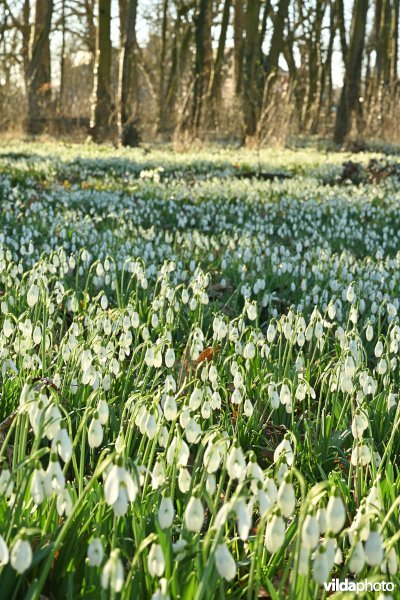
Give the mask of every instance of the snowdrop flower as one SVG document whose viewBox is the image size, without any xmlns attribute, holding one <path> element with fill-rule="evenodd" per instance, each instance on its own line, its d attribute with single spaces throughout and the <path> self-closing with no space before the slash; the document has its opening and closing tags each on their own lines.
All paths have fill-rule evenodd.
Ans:
<svg viewBox="0 0 400 600">
<path fill-rule="evenodd" d="M 36 284 L 32 284 L 28 291 L 27 296 L 27 302 L 29 307 L 32 308 L 37 303 L 39 296 L 39 289 L 37 285 Z"/>
<path fill-rule="evenodd" d="M 45 473 L 45 487 L 46 491 L 54 490 L 57 493 L 61 492 L 65 486 L 65 477 L 62 469 L 56 455 L 52 454 L 50 458 L 49 464 L 47 469 Z"/>
<path fill-rule="evenodd" d="M 383 557 L 383 546 L 382 537 L 375 524 L 371 529 L 369 536 L 365 544 L 364 551 L 365 549 L 365 559 L 368 565 L 372 567 L 381 564 Z"/>
<path fill-rule="evenodd" d="M 88 439 L 89 447 L 92 449 L 96 448 L 100 446 L 103 440 L 103 429 L 99 418 L 94 417 L 91 421 L 88 431 Z M 98 412 L 97 415 L 98 417 Z"/>
<path fill-rule="evenodd" d="M 0 474 L 0 495 L 4 495 L 7 499 L 8 498 L 10 497 L 13 491 L 14 486 L 14 482 L 11 477 L 11 474 L 8 468 L 3 468 L 3 469 Z"/>
<path fill-rule="evenodd" d="M 274 463 L 277 463 L 282 454 L 286 459 L 287 464 L 290 466 L 293 464 L 294 454 L 290 442 L 290 435 L 286 434 L 285 438 L 279 443 L 274 452 Z"/>
<path fill-rule="evenodd" d="M 186 493 L 189 491 L 191 483 L 191 477 L 189 471 L 184 467 L 179 469 L 178 484 L 179 489 L 182 493 Z"/>
<path fill-rule="evenodd" d="M 55 435 L 52 441 L 52 451 L 55 452 L 57 451 L 63 461 L 67 462 L 71 459 L 72 455 L 72 443 L 65 427 L 60 427 L 60 428 Z"/>
<path fill-rule="evenodd" d="M 99 538 L 93 538 L 88 546 L 87 555 L 89 565 L 93 567 L 97 567 L 101 565 L 104 557 L 104 551 L 102 543 Z"/>
<path fill-rule="evenodd" d="M 96 411 L 98 415 L 98 421 L 99 419 L 101 425 L 105 425 L 107 423 L 109 416 L 109 409 L 107 401 L 103 399 L 100 399 L 98 403 Z"/>
<path fill-rule="evenodd" d="M 351 555 L 349 563 L 349 568 L 352 573 L 359 574 L 363 570 L 365 563 L 365 554 L 362 542 L 358 541 L 351 552 Z"/>
<path fill-rule="evenodd" d="M 219 574 L 222 577 L 227 581 L 231 581 L 235 577 L 236 573 L 236 565 L 235 561 L 226 544 L 222 543 L 217 545 L 214 556 L 216 567 Z"/>
<path fill-rule="evenodd" d="M 285 524 L 283 518 L 278 514 L 274 514 L 267 524 L 265 535 L 265 544 L 268 551 L 272 554 L 278 551 L 282 546 L 284 542 L 285 538 Z"/>
<path fill-rule="evenodd" d="M 103 569 L 101 577 L 101 585 L 103 589 L 108 589 L 112 590 L 117 593 L 121 591 L 124 584 L 124 571 L 122 563 L 119 557 L 119 551 L 120 550 L 116 549 L 111 552 L 110 557 L 106 563 Z"/>
<path fill-rule="evenodd" d="M 73 506 L 71 498 L 69 493 L 67 489 L 63 489 L 57 496 L 56 506 L 58 514 L 61 517 L 64 513 L 68 517 L 72 510 Z"/>
<path fill-rule="evenodd" d="M 318 543 L 320 531 L 319 530 L 319 525 L 317 519 L 312 515 L 307 515 L 304 520 L 301 536 L 302 546 L 310 550 L 314 550 Z"/>
<path fill-rule="evenodd" d="M 0 534 L 0 566 L 7 564 L 9 561 L 9 551 L 6 543 L 3 537 Z"/>
<path fill-rule="evenodd" d="M 285 479 L 282 482 L 279 488 L 277 496 L 277 503 L 283 515 L 288 518 L 293 514 L 295 507 L 295 494 L 293 485 Z"/>
<path fill-rule="evenodd" d="M 189 531 L 196 532 L 200 532 L 203 525 L 204 519 L 204 509 L 200 499 L 196 496 L 192 496 L 189 501 L 185 510 L 184 515 L 184 519 L 186 527 Z"/>
<path fill-rule="evenodd" d="M 335 534 L 339 533 L 342 529 L 345 523 L 346 515 L 345 507 L 342 498 L 334 492 L 334 494 L 330 496 L 327 506 L 326 513 L 327 526 L 327 530 L 332 532 Z"/>
<path fill-rule="evenodd" d="M 128 509 L 128 502 L 134 502 L 138 491 L 138 488 L 131 475 L 125 468 L 115 465 L 111 469 L 107 476 L 104 487 L 104 494 L 106 502 L 109 506 L 112 506 L 117 516 L 121 516 L 125 515 Z"/>
<path fill-rule="evenodd" d="M 22 574 L 31 566 L 32 560 L 32 549 L 29 541 L 21 538 L 19 538 L 15 543 L 12 548 L 10 558 L 10 562 L 13 569 L 17 571 L 18 574 Z"/>
<path fill-rule="evenodd" d="M 158 520 L 159 524 L 162 529 L 166 529 L 170 528 L 173 522 L 174 518 L 175 512 L 173 504 L 172 499 L 169 497 L 164 496 L 161 501 L 158 512 Z"/>
<path fill-rule="evenodd" d="M 245 476 L 246 468 L 246 464 L 243 452 L 239 445 L 235 444 L 231 449 L 228 455 L 226 465 L 229 476 L 232 479 L 237 479 L 241 480 Z"/>
<path fill-rule="evenodd" d="M 175 353 L 173 349 L 174 348 L 169 348 L 166 353 L 165 356 L 165 363 L 167 368 L 172 368 L 175 362 Z"/>
<path fill-rule="evenodd" d="M 313 564 L 313 578 L 316 583 L 321 584 L 325 583 L 328 579 L 330 574 L 331 568 L 327 554 L 326 549 L 322 546 L 320 546 L 317 551 Z"/>
<path fill-rule="evenodd" d="M 356 444 L 352 451 L 351 459 L 351 463 L 355 466 L 359 465 L 364 466 L 368 465 L 371 461 L 371 452 L 369 448 L 366 444 Z"/>
<path fill-rule="evenodd" d="M 148 557 L 147 564 L 149 572 L 152 577 L 161 577 L 165 570 L 165 560 L 161 545 L 157 544 L 152 544 L 151 548 L 149 552 Z"/>
</svg>

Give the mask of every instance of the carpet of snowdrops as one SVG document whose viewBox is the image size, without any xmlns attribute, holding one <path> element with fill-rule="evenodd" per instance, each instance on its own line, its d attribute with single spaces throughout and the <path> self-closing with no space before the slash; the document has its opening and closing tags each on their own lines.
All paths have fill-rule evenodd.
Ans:
<svg viewBox="0 0 400 600">
<path fill-rule="evenodd" d="M 400 199 L 399 182 L 390 177 L 379 184 L 337 182 L 345 155 L 312 151 L 202 151 L 179 155 L 164 149 L 126 151 L 92 147 L 12 144 L 0 148 L 0 598 L 4 599 L 146 598 L 190 600 L 236 598 L 307 599 L 328 597 L 331 579 L 376 585 L 364 598 L 398 598 L 400 409 L 399 398 Z M 247 175 L 261 171 L 281 176 L 269 181 Z M 361 153 L 356 160 L 366 162 L 371 156 Z"/>
</svg>

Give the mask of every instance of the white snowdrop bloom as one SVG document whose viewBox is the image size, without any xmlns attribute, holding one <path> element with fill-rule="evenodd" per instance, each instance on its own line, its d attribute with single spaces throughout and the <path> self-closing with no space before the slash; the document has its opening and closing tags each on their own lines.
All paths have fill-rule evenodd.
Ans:
<svg viewBox="0 0 400 600">
<path fill-rule="evenodd" d="M 267 475 L 266 479 L 265 477 L 264 488 L 265 492 L 267 493 L 273 503 L 275 502 L 277 497 L 278 491 L 276 484 L 273 477 L 271 475 Z"/>
<path fill-rule="evenodd" d="M 53 454 L 50 459 L 48 467 L 45 473 L 45 487 L 46 491 L 54 490 L 56 493 L 60 493 L 64 489 L 65 485 L 65 478 L 64 474 L 55 454 Z"/>
<path fill-rule="evenodd" d="M 326 510 L 327 530 L 336 534 L 340 532 L 345 524 L 346 516 L 345 506 L 341 497 L 334 494 L 329 497 L 329 499 Z"/>
<path fill-rule="evenodd" d="M 32 560 L 33 555 L 31 546 L 28 540 L 23 539 L 19 538 L 14 544 L 11 550 L 10 563 L 14 570 L 16 570 L 18 574 L 22 574 L 31 566 Z"/>
<path fill-rule="evenodd" d="M 0 534 L 0 566 L 7 564 L 9 561 L 9 551 L 6 543 L 3 537 Z"/>
<path fill-rule="evenodd" d="M 285 539 L 285 524 L 283 518 L 279 515 L 273 515 L 271 519 L 267 523 L 265 534 L 265 545 L 268 551 L 272 554 L 276 552 L 281 548 L 284 543 Z"/>
<path fill-rule="evenodd" d="M 394 546 L 392 546 L 388 551 L 386 557 L 386 558 L 382 566 L 382 570 L 383 572 L 387 572 L 391 575 L 396 575 L 398 571 L 398 563 L 396 550 Z"/>
<path fill-rule="evenodd" d="M 257 317 L 257 307 L 255 303 L 247 303 L 246 308 L 247 315 L 249 320 L 252 321 L 254 321 Z"/>
<path fill-rule="evenodd" d="M 175 362 L 175 353 L 173 348 L 169 348 L 166 353 L 165 356 L 165 363 L 167 368 L 172 368 Z"/>
<path fill-rule="evenodd" d="M 32 284 L 28 291 L 27 296 L 27 302 L 29 307 L 31 308 L 36 305 L 37 302 L 39 298 L 39 288 L 36 284 Z"/>
<path fill-rule="evenodd" d="M 376 566 L 381 564 L 383 559 L 383 543 L 382 536 L 377 529 L 371 529 L 369 536 L 366 542 L 364 547 L 365 555 L 365 559 L 368 565 L 372 567 Z"/>
<path fill-rule="evenodd" d="M 249 418 L 251 417 L 254 411 L 254 409 L 253 405 L 249 399 L 247 398 L 245 399 L 243 410 L 244 410 L 244 414 Z"/>
<path fill-rule="evenodd" d="M 200 406 L 202 401 L 203 395 L 201 388 L 194 388 L 189 399 L 189 406 L 192 411 L 196 411 Z"/>
<path fill-rule="evenodd" d="M 279 443 L 274 452 L 274 463 L 277 463 L 279 459 L 283 456 L 286 460 L 287 464 L 290 466 L 293 464 L 294 456 L 293 450 L 290 441 L 290 436 L 285 436 L 285 438 Z"/>
<path fill-rule="evenodd" d="M 234 445 L 229 452 L 226 463 L 227 470 L 230 478 L 233 479 L 237 479 L 241 480 L 245 476 L 246 468 L 246 463 L 242 449 L 238 445 Z"/>
<path fill-rule="evenodd" d="M 165 558 L 162 549 L 161 545 L 153 543 L 151 547 L 148 555 L 147 564 L 149 573 L 153 577 L 160 577 L 164 574 L 165 568 Z"/>
<path fill-rule="evenodd" d="M 61 517 L 64 513 L 67 518 L 72 511 L 73 505 L 71 497 L 67 489 L 63 489 L 57 496 L 56 506 L 58 514 Z"/>
<path fill-rule="evenodd" d="M 196 496 L 192 496 L 189 501 L 185 510 L 184 515 L 184 519 L 186 528 L 190 531 L 195 532 L 200 532 L 203 525 L 204 519 L 204 509 L 200 499 Z"/>
<path fill-rule="evenodd" d="M 273 342 L 276 335 L 276 329 L 275 325 L 271 322 L 268 326 L 267 331 L 267 339 L 270 344 Z"/>
<path fill-rule="evenodd" d="M 154 438 L 157 432 L 157 422 L 156 417 L 155 415 L 151 413 L 147 413 L 144 426 L 145 428 L 145 432 L 147 436 L 150 440 Z"/>
<path fill-rule="evenodd" d="M 327 555 L 327 553 L 323 546 L 320 546 L 317 551 L 313 563 L 312 574 L 313 572 L 313 578 L 316 583 L 321 584 L 325 583 L 329 579 L 331 568 Z"/>
<path fill-rule="evenodd" d="M 89 566 L 93 567 L 97 567 L 101 565 L 104 557 L 104 551 L 102 543 L 99 538 L 93 538 L 88 546 L 87 555 Z"/>
<path fill-rule="evenodd" d="M 277 503 L 283 515 L 288 518 L 293 514 L 295 507 L 295 494 L 293 485 L 289 482 L 284 479 L 280 485 L 277 496 Z"/>
<path fill-rule="evenodd" d="M 14 482 L 11 476 L 11 474 L 8 468 L 3 468 L 0 474 L 0 495 L 4 495 L 7 499 L 10 497 L 13 491 L 14 486 Z"/>
<path fill-rule="evenodd" d="M 212 497 L 214 494 L 216 490 L 216 479 L 214 474 L 210 474 L 207 476 L 206 483 L 206 490 L 208 494 Z"/>
<path fill-rule="evenodd" d="M 179 489 L 182 493 L 186 493 L 189 491 L 191 483 L 191 477 L 189 471 L 184 467 L 179 469 L 178 484 Z"/>
<path fill-rule="evenodd" d="M 318 543 L 320 534 L 318 520 L 312 515 L 307 515 L 304 520 L 301 535 L 302 546 L 310 550 L 314 550 Z"/>
<path fill-rule="evenodd" d="M 310 560 L 311 552 L 309 548 L 302 546 L 300 548 L 299 557 L 298 570 L 300 574 L 304 576 L 308 575 L 310 568 Z"/>
<path fill-rule="evenodd" d="M 179 439 L 175 436 L 172 441 L 168 447 L 167 452 L 167 464 L 172 465 L 176 460 L 178 465 L 179 466 L 186 466 L 188 462 L 190 453 L 188 447 L 186 443 L 183 439 Z"/>
<path fill-rule="evenodd" d="M 118 516 L 123 516 L 127 512 L 129 502 L 134 502 L 138 491 L 138 488 L 129 472 L 123 467 L 113 465 L 107 476 L 104 486 L 104 494 L 106 502 L 110 507 L 111 505 Z"/>
<path fill-rule="evenodd" d="M 241 404 L 243 397 L 243 395 L 240 389 L 236 388 L 235 388 L 232 394 L 231 402 L 234 404 L 238 405 Z"/>
<path fill-rule="evenodd" d="M 158 521 L 162 529 L 166 529 L 171 527 L 174 519 L 175 513 L 173 503 L 171 498 L 164 496 L 161 500 L 158 512 Z"/>
<path fill-rule="evenodd" d="M 43 469 L 41 467 L 34 470 L 31 480 L 30 488 L 30 492 L 32 499 L 35 504 L 40 505 L 48 495 L 46 489 L 46 475 Z"/>
<path fill-rule="evenodd" d="M 176 401 L 172 394 L 168 394 L 166 398 L 164 403 L 163 410 L 165 418 L 167 421 L 171 421 L 175 420 L 176 417 L 178 412 Z"/>
<path fill-rule="evenodd" d="M 93 418 L 89 426 L 88 433 L 88 441 L 90 448 L 94 449 L 100 446 L 103 440 L 103 429 L 100 420 L 97 418 Z"/>
<path fill-rule="evenodd" d="M 207 473 L 211 474 L 215 472 L 219 467 L 221 463 L 223 456 L 221 448 L 217 445 L 209 442 L 205 451 L 203 458 L 203 463 L 205 466 Z"/>
<path fill-rule="evenodd" d="M 361 541 L 355 543 L 354 547 L 351 551 L 351 555 L 349 563 L 349 567 L 350 571 L 356 574 L 360 573 L 363 569 L 365 564 L 365 555 L 363 545 Z"/>
<path fill-rule="evenodd" d="M 166 479 L 166 472 L 164 463 L 161 459 L 157 459 L 152 472 L 152 488 L 155 489 L 163 485 Z"/>
<path fill-rule="evenodd" d="M 375 346 L 374 351 L 375 357 L 379 358 L 382 356 L 384 349 L 383 344 L 381 340 L 378 340 Z"/>
<path fill-rule="evenodd" d="M 119 556 L 119 549 L 114 549 L 111 553 L 109 558 L 104 567 L 102 571 L 101 578 L 101 584 L 102 588 L 106 590 L 108 589 L 112 590 L 117 593 L 121 591 L 123 587 L 124 583 L 124 571 L 122 562 Z"/>
<path fill-rule="evenodd" d="M 164 448 L 166 448 L 168 441 L 169 433 L 167 428 L 164 424 L 164 426 L 161 426 L 158 432 L 158 441 L 160 445 Z"/>
<path fill-rule="evenodd" d="M 201 427 L 198 422 L 194 418 L 190 418 L 187 423 L 185 428 L 185 432 L 186 438 L 189 443 L 196 443 L 199 441 L 201 432 Z M 204 414 L 203 417 L 204 419 Z"/>
<path fill-rule="evenodd" d="M 369 343 L 372 339 L 373 337 L 373 328 L 371 324 L 368 324 L 367 328 L 366 329 L 366 338 Z"/>
<path fill-rule="evenodd" d="M 105 399 L 101 399 L 98 403 L 96 411 L 97 411 L 98 415 L 98 421 L 99 419 L 101 425 L 105 425 L 107 423 L 109 416 L 109 407 L 107 402 Z"/>
<path fill-rule="evenodd" d="M 255 357 L 256 349 L 253 343 L 251 342 L 247 342 L 244 347 L 243 352 L 243 357 L 246 359 L 250 360 L 254 358 Z"/>
<path fill-rule="evenodd" d="M 285 405 L 290 404 L 291 404 L 291 393 L 288 385 L 286 384 L 282 384 L 280 391 L 280 396 L 279 394 L 281 404 Z"/>
<path fill-rule="evenodd" d="M 44 416 L 44 420 L 45 426 L 44 434 L 50 441 L 54 438 L 59 431 L 62 419 L 61 413 L 56 405 L 52 404 L 45 410 Z"/>
<path fill-rule="evenodd" d="M 245 499 L 242 497 L 235 502 L 234 507 L 235 512 L 237 517 L 237 526 L 240 539 L 243 541 L 247 540 L 252 523 L 252 511 L 253 507 L 252 502 L 246 503 Z"/>
<path fill-rule="evenodd" d="M 369 421 L 367 416 L 364 410 L 360 409 L 356 409 L 356 411 L 352 423 L 351 428 L 354 439 L 361 439 L 364 431 L 368 428 Z"/>
<path fill-rule="evenodd" d="M 369 448 L 366 444 L 356 444 L 352 451 L 351 458 L 351 463 L 355 466 L 359 465 L 364 466 L 368 465 L 371 461 L 371 452 Z"/>
<path fill-rule="evenodd" d="M 71 458 L 72 454 L 72 443 L 65 427 L 61 427 L 57 432 L 52 441 L 52 451 L 58 453 L 64 462 L 68 462 Z"/>
<path fill-rule="evenodd" d="M 235 577 L 236 573 L 236 565 L 235 561 L 226 544 L 222 543 L 217 545 L 214 556 L 216 567 L 219 574 L 222 577 L 227 581 L 231 581 Z"/>
<path fill-rule="evenodd" d="M 10 321 L 7 317 L 4 321 L 3 326 L 3 330 L 4 334 L 8 339 L 14 332 L 14 325 L 11 320 Z"/>
</svg>

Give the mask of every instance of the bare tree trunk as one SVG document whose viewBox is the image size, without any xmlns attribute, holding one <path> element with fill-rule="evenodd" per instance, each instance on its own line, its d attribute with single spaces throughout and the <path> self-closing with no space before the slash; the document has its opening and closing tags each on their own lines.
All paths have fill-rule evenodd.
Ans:
<svg viewBox="0 0 400 600">
<path fill-rule="evenodd" d="M 111 86 L 111 58 L 112 50 L 110 32 L 111 10 L 111 0 L 98 0 L 98 6 L 99 10 L 97 36 L 97 43 L 96 60 L 94 76 L 94 89 L 92 110 L 91 131 L 91 136 L 94 142 L 101 143 L 111 139 L 112 127 L 112 115 L 113 111 L 112 107 Z"/>
<path fill-rule="evenodd" d="M 198 8 L 195 18 L 195 38 L 196 52 L 194 70 L 193 102 L 192 111 L 192 134 L 197 135 L 201 124 L 202 116 L 203 101 L 207 95 L 211 76 L 212 64 L 212 44 L 211 35 L 212 13 L 212 0 L 199 0 Z"/>
<path fill-rule="evenodd" d="M 260 68 L 259 39 L 259 26 L 260 0 L 248 0 L 246 15 L 246 29 L 244 63 L 244 83 L 243 110 L 245 125 L 245 134 L 246 138 L 250 138 L 254 136 L 256 132 L 262 96 L 262 91 L 258 84 L 257 70 Z"/>
<path fill-rule="evenodd" d="M 352 22 L 350 41 L 347 53 L 347 58 L 344 81 L 341 93 L 336 119 L 334 137 L 335 143 L 343 143 L 351 128 L 352 114 L 356 106 L 360 86 L 362 62 L 366 29 L 366 20 L 368 9 L 368 2 L 365 0 L 355 0 L 353 9 Z"/>
<path fill-rule="evenodd" d="M 235 95 L 240 96 L 242 92 L 243 82 L 243 73 L 244 51 L 244 42 L 243 38 L 244 30 L 244 15 L 243 0 L 234 0 L 234 67 L 235 89 Z"/>
<path fill-rule="evenodd" d="M 225 0 L 223 8 L 221 28 L 216 58 L 214 64 L 213 74 L 210 89 L 211 120 L 215 123 L 218 113 L 218 109 L 220 104 L 221 84 L 221 77 L 225 51 L 226 40 L 230 14 L 231 0 Z"/>
<path fill-rule="evenodd" d="M 140 140 L 137 128 L 138 112 L 137 73 L 137 65 L 135 52 L 136 48 L 136 30 L 137 0 L 128 0 L 125 28 L 125 32 L 121 54 L 119 80 L 119 100 L 120 104 L 119 119 L 119 134 L 122 145 L 127 146 L 137 146 Z"/>
<path fill-rule="evenodd" d="M 161 48 L 160 59 L 159 82 L 158 112 L 158 119 L 157 128 L 159 132 L 164 131 L 166 123 L 165 114 L 166 105 L 165 100 L 165 66 L 167 51 L 167 36 L 168 14 L 168 0 L 163 0 L 163 11 L 161 33 Z"/>
<path fill-rule="evenodd" d="M 49 113 L 51 101 L 51 68 L 50 45 L 50 33 L 53 10 L 53 0 L 37 0 L 36 5 L 35 20 L 29 65 L 28 70 L 28 107 L 27 132 L 31 134 L 40 134 L 45 130 L 47 117 Z"/>
</svg>

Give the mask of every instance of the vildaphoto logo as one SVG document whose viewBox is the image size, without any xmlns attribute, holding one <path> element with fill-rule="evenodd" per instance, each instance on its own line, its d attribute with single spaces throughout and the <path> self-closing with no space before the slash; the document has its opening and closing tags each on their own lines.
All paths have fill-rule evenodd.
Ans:
<svg viewBox="0 0 400 600">
<path fill-rule="evenodd" d="M 391 582 L 384 581 L 376 582 L 368 581 L 367 579 L 363 581 L 355 581 L 347 578 L 342 581 L 337 578 L 327 583 L 324 583 L 325 590 L 330 592 L 345 591 L 350 591 L 358 593 L 369 592 L 392 592 L 396 586 Z"/>
</svg>

